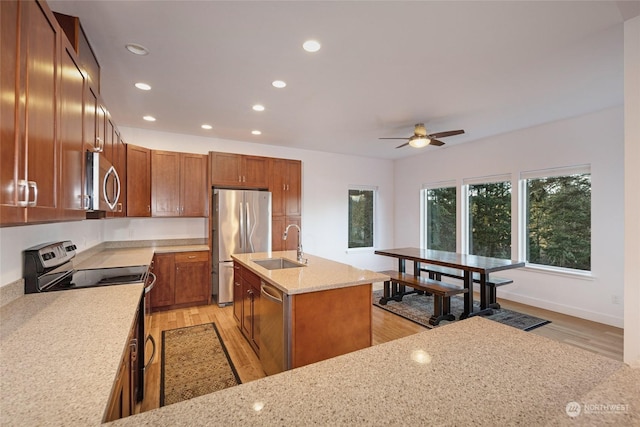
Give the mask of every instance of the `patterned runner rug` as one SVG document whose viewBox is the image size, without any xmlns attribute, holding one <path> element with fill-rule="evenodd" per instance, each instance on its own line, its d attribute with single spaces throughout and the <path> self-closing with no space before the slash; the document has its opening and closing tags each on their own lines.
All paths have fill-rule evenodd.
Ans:
<svg viewBox="0 0 640 427">
<path fill-rule="evenodd" d="M 162 331 L 162 352 L 161 375 L 160 406 L 168 405 L 237 385 L 241 382 L 214 323 Z"/>
<path fill-rule="evenodd" d="M 428 328 L 435 328 L 429 324 L 429 319 L 433 312 L 433 297 L 424 295 L 412 294 L 403 297 L 402 302 L 388 301 L 386 305 L 380 305 L 379 301 L 383 294 L 383 290 L 373 291 L 373 304 L 378 307 L 412 321 Z M 494 314 L 483 317 L 526 331 L 528 331 L 552 322 L 543 319 L 503 308 L 500 309 L 494 309 Z M 451 298 L 451 313 L 458 319 L 464 308 L 463 298 L 456 296 Z M 434 327 L 442 326 L 453 322 L 444 320 Z M 474 306 L 479 310 L 479 302 L 474 300 Z"/>
</svg>

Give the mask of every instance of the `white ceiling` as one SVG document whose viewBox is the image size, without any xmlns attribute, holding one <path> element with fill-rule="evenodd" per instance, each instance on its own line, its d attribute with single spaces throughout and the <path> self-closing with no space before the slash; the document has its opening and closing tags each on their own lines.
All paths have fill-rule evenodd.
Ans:
<svg viewBox="0 0 640 427">
<path fill-rule="evenodd" d="M 395 147 L 404 141 L 380 141 L 378 137 L 411 136 L 414 123 L 424 122 L 430 133 L 463 128 L 467 134 L 443 139 L 447 146 L 421 149 L 434 150 L 557 119 L 623 104 L 623 21 L 633 3 L 608 1 L 377 1 L 59 1 L 48 1 L 52 10 L 79 17 L 101 65 L 103 97 L 117 125 L 234 140 L 393 159 L 416 154 L 420 149 Z M 132 41 L 150 49 L 148 56 L 134 56 L 123 47 Z M 321 42 L 322 49 L 313 55 L 303 50 L 301 44 L 312 37 Z M 287 81 L 288 87 L 277 90 L 270 85 L 275 78 Z M 147 93 L 133 87 L 140 80 L 154 87 Z M 258 102 L 267 108 L 259 114 L 250 108 Z M 153 124 L 141 119 L 148 114 L 158 118 Z M 209 132 L 199 128 L 205 122 L 214 126 Z M 263 132 L 257 137 L 249 133 L 255 128 Z"/>
</svg>

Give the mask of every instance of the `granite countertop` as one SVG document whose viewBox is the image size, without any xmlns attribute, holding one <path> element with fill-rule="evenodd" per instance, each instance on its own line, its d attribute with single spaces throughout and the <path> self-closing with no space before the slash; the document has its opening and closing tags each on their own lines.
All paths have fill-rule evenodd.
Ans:
<svg viewBox="0 0 640 427">
<path fill-rule="evenodd" d="M 632 369 L 620 362 L 479 317 L 469 319 L 220 391 L 116 421 L 115 426 L 156 426 L 257 425 L 448 425 L 577 425 L 640 425 L 640 369 Z M 620 411 L 594 414 L 588 412 L 592 404 L 624 405 Z M 569 402 L 577 402 L 584 410 L 574 420 L 567 415 L 566 409 Z"/>
<path fill-rule="evenodd" d="M 143 283 L 21 295 L 0 306 L 0 425 L 97 425 L 101 423 L 120 364 L 143 290 Z M 128 242 L 114 242 L 110 247 L 100 246 L 81 253 L 74 260 L 74 267 L 82 269 L 149 265 L 155 252 L 209 251 L 209 247 L 203 244 L 145 245 Z M 16 282 L 24 290 L 24 283 Z"/>
<path fill-rule="evenodd" d="M 385 281 L 389 279 L 389 276 L 364 269 L 360 269 L 350 265 L 307 254 L 303 255 L 307 261 L 305 266 L 275 270 L 268 270 L 252 261 L 261 259 L 282 257 L 296 262 L 296 251 L 275 251 L 268 252 L 245 254 L 232 254 L 233 258 L 265 280 L 282 291 L 290 295 L 333 289 Z"/>
<path fill-rule="evenodd" d="M 143 284 L 128 284 L 25 295 L 2 307 L 0 311 L 0 346 L 1 350 L 0 371 L 0 424 L 5 425 L 97 425 L 102 421 L 113 384 L 117 374 L 143 290 Z"/>
</svg>

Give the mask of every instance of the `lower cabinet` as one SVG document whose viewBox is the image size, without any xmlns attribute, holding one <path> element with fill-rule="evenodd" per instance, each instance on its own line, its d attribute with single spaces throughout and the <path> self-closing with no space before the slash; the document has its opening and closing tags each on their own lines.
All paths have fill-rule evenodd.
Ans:
<svg viewBox="0 0 640 427">
<path fill-rule="evenodd" d="M 136 403 L 137 387 L 141 386 L 138 380 L 139 368 L 140 347 L 143 343 L 140 334 L 140 314 L 138 309 L 135 316 L 136 321 L 130 330 L 126 348 L 115 380 L 103 422 L 109 422 L 132 415 L 136 412 Z"/>
<path fill-rule="evenodd" d="M 260 284 L 260 277 L 237 263 L 234 262 L 234 317 L 243 334 L 259 357 L 259 348 L 260 329 L 259 319 Z"/>
<path fill-rule="evenodd" d="M 156 254 L 154 257 L 152 270 L 156 276 L 157 280 L 151 293 L 151 306 L 154 311 L 209 304 L 211 295 L 210 284 L 209 251 L 194 251 L 192 252 L 164 253 Z"/>
</svg>

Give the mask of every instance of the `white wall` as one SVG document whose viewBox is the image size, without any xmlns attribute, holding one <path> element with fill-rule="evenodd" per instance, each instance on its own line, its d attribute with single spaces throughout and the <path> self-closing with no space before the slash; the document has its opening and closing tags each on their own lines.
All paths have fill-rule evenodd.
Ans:
<svg viewBox="0 0 640 427">
<path fill-rule="evenodd" d="M 623 305 L 624 195 L 623 108 L 619 107 L 575 118 L 550 123 L 461 145 L 429 150 L 423 154 L 396 161 L 395 168 L 395 194 L 396 200 L 395 245 L 399 247 L 420 245 L 419 195 L 422 184 L 454 179 L 460 186 L 465 178 L 511 173 L 515 198 L 517 196 L 517 182 L 520 171 L 525 171 L 584 164 L 591 164 L 592 178 L 592 278 L 587 279 L 523 269 L 509 271 L 501 275 L 514 278 L 515 283 L 499 290 L 500 297 L 620 327 L 623 325 Z M 617 304 L 612 303 L 615 296 L 619 299 Z"/>
<path fill-rule="evenodd" d="M 624 361 L 635 367 L 640 367 L 640 218 L 640 87 L 640 15 L 624 23 L 625 59 L 625 216 L 624 220 L 625 228 L 625 272 L 624 305 L 625 309 L 624 322 L 625 327 L 624 336 Z"/>
</svg>

